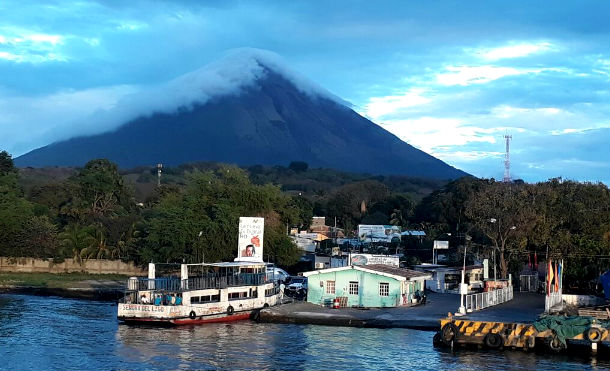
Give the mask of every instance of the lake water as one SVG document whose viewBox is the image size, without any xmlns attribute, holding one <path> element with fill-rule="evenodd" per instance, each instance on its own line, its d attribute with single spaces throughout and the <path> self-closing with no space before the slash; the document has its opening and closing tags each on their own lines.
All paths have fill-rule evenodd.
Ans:
<svg viewBox="0 0 610 371">
<path fill-rule="evenodd" d="M 165 328 L 135 326 L 119 324 L 116 319 L 116 305 L 111 303 L 24 295 L 0 295 L 0 370 L 258 370 L 535 370 L 597 370 L 610 369 L 610 361 L 564 356 L 540 355 L 518 351 L 457 351 L 439 350 L 432 347 L 432 332 L 400 329 L 369 329 L 338 327 L 264 324 L 246 321 L 229 324 L 214 324 L 190 327 Z"/>
</svg>

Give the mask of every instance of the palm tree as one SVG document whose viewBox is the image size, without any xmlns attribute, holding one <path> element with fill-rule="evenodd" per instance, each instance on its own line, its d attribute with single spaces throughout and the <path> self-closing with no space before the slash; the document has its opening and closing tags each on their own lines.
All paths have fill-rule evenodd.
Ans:
<svg viewBox="0 0 610 371">
<path fill-rule="evenodd" d="M 407 220 L 405 218 L 403 214 L 402 209 L 394 209 L 390 216 L 390 224 L 393 225 L 402 227 L 407 224 Z"/>
<path fill-rule="evenodd" d="M 102 229 L 98 227 L 93 230 L 90 234 L 90 244 L 80 252 L 81 258 L 89 259 L 90 258 L 103 259 L 101 258 L 108 257 L 112 258 L 118 253 L 118 248 L 114 246 L 110 246 L 106 244 L 106 237 Z"/>
<path fill-rule="evenodd" d="M 80 264 L 82 264 L 81 251 L 90 246 L 93 241 L 90 232 L 90 228 L 82 226 L 77 223 L 66 226 L 68 227 L 60 235 L 60 240 L 61 246 L 72 254 L 74 260 Z"/>
</svg>

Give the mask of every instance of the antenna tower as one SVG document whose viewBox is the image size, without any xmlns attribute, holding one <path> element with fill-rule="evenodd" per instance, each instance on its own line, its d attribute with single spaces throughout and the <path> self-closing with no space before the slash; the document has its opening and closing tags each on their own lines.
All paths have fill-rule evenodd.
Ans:
<svg viewBox="0 0 610 371">
<path fill-rule="evenodd" d="M 503 182 L 507 183 L 511 183 L 510 170 L 510 166 L 509 145 L 511 138 L 512 140 L 512 135 L 505 134 L 504 137 L 506 140 L 506 150 L 504 164 L 505 169 L 504 172 Z"/>
</svg>

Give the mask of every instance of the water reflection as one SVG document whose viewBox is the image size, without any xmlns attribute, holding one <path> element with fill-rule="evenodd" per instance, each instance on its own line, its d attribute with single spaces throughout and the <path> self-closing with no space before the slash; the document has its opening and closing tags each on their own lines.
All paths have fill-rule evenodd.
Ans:
<svg viewBox="0 0 610 371">
<path fill-rule="evenodd" d="M 463 350 L 453 353 L 448 350 L 438 350 L 432 347 L 432 332 L 398 329 L 366 329 L 338 327 L 259 324 L 247 321 L 230 324 L 210 324 L 202 326 L 168 328 L 120 325 L 116 322 L 116 305 L 106 303 L 55 298 L 12 295 L 2 295 L 0 299 L 0 352 L 3 370 L 227 370 L 402 370 L 406 369 L 427 370 L 558 370 L 571 369 L 594 370 L 608 369 L 608 361 L 561 356 L 539 355 L 517 351 L 493 352 Z"/>
</svg>

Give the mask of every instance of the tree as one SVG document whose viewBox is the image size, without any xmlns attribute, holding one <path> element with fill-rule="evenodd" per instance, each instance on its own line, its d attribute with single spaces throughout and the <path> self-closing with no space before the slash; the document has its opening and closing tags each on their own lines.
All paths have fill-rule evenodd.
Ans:
<svg viewBox="0 0 610 371">
<path fill-rule="evenodd" d="M 108 244 L 106 237 L 102 228 L 98 225 L 90 229 L 89 234 L 89 240 L 90 244 L 85 249 L 81 250 L 80 254 L 82 258 L 88 259 L 93 258 L 97 259 L 110 258 L 112 259 L 116 257 L 118 253 L 118 247 Z"/>
<path fill-rule="evenodd" d="M 298 260 L 296 246 L 285 236 L 285 225 L 297 222 L 298 216 L 290 206 L 290 198 L 282 194 L 278 187 L 270 185 L 252 185 L 244 171 L 236 167 L 222 166 L 216 170 L 203 172 L 195 171 L 188 176 L 186 189 L 181 193 L 168 193 L 160 198 L 158 204 L 154 206 L 146 227 L 146 241 L 142 256 L 158 261 L 172 262 L 179 261 L 198 261 L 204 256 L 206 261 L 215 261 L 232 260 L 236 255 L 239 216 L 259 216 L 265 218 L 264 246 L 266 255 L 271 255 L 278 264 L 290 265 Z"/>
<path fill-rule="evenodd" d="M 65 230 L 59 235 L 60 243 L 64 250 L 64 256 L 72 256 L 75 262 L 82 263 L 81 252 L 92 245 L 94 243 L 94 239 L 91 234 L 91 227 L 84 227 L 77 223 L 75 223 L 67 226 Z"/>
<path fill-rule="evenodd" d="M 18 251 L 18 256 L 24 256 L 42 258 L 59 257 L 61 253 L 58 248 L 59 247 L 57 230 L 56 226 L 52 223 L 47 216 L 33 216 L 28 218 L 15 237 L 16 252 Z"/>
<path fill-rule="evenodd" d="M 471 229 L 469 224 L 470 220 L 466 213 L 466 205 L 481 188 L 487 185 L 486 181 L 471 177 L 463 177 L 449 183 L 441 189 L 433 192 L 422 200 L 415 210 L 415 220 L 422 222 L 427 222 L 438 225 L 439 229 L 457 234 Z"/>
<path fill-rule="evenodd" d="M 22 197 L 22 193 L 17 184 L 18 174 L 11 170 L 11 166 L 6 165 L 13 162 L 5 152 L 0 153 L 3 164 L 0 173 L 0 254 L 4 256 L 18 256 L 24 252 L 20 249 L 24 246 L 19 244 L 19 236 L 23 237 L 23 231 L 25 226 L 33 215 L 33 205 Z"/>
<path fill-rule="evenodd" d="M 375 180 L 365 180 L 367 181 L 356 182 L 345 185 L 336 191 L 334 195 L 329 198 L 327 206 L 328 217 L 337 217 L 343 228 L 348 229 L 349 226 L 353 226 L 359 224 L 364 216 L 376 203 L 383 201 L 389 196 L 389 191 L 387 187 L 381 183 Z"/>
<path fill-rule="evenodd" d="M 526 246 L 522 243 L 524 237 L 532 227 L 535 220 L 535 213 L 533 209 L 533 192 L 529 185 L 518 186 L 513 184 L 491 181 L 483 187 L 466 203 L 465 214 L 472 222 L 474 227 L 490 239 L 495 249 L 499 252 L 501 277 L 507 279 L 508 271 L 507 254 L 518 256 L 518 250 L 522 250 Z"/>
<path fill-rule="evenodd" d="M 16 173 L 17 171 L 11 156 L 7 151 L 4 150 L 0 152 L 0 176 L 6 175 L 12 173 Z"/>
<path fill-rule="evenodd" d="M 125 186 L 123 179 L 119 173 L 117 165 L 106 159 L 96 159 L 88 162 L 85 166 L 75 177 L 71 179 L 76 185 L 76 195 L 71 203 L 72 214 L 80 221 L 94 222 L 99 218 L 105 216 L 114 216 L 123 213 L 132 209 L 134 204 L 131 190 Z"/>
<path fill-rule="evenodd" d="M 293 209 L 296 214 L 297 223 L 298 229 L 307 229 L 311 225 L 312 219 L 314 215 L 313 213 L 314 207 L 313 203 L 301 195 L 291 197 L 289 204 L 289 207 Z"/>
</svg>

